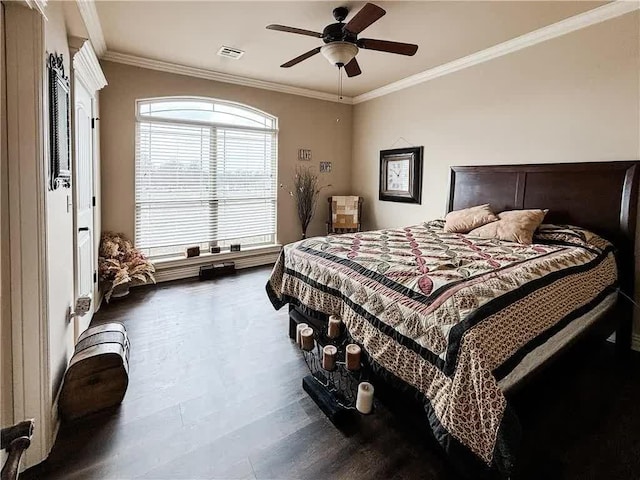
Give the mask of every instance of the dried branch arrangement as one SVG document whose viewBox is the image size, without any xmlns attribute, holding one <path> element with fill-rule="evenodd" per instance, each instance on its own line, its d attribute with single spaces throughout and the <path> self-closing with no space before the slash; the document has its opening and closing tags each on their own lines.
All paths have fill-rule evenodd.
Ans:
<svg viewBox="0 0 640 480">
<path fill-rule="evenodd" d="M 114 290 L 117 286 L 136 281 L 142 283 L 155 282 L 154 272 L 155 268 L 149 259 L 141 252 L 134 247 L 131 242 L 122 233 L 104 232 L 101 237 L 99 253 L 99 277 L 105 291 L 105 301 L 109 301 Z"/>
<path fill-rule="evenodd" d="M 319 194 L 323 189 L 332 186 L 330 185 L 319 186 L 319 179 L 317 174 L 310 167 L 304 166 L 297 166 L 294 184 L 294 189 L 290 193 L 294 198 L 296 202 L 298 217 L 301 225 L 302 233 L 302 239 L 306 238 L 307 229 L 315 213 Z"/>
</svg>

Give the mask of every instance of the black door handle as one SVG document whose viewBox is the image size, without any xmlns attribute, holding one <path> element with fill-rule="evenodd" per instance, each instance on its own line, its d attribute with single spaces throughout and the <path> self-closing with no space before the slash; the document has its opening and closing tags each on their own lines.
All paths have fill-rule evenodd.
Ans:
<svg viewBox="0 0 640 480">
<path fill-rule="evenodd" d="M 89 231 L 89 227 L 79 227 L 78 231 Z"/>
</svg>

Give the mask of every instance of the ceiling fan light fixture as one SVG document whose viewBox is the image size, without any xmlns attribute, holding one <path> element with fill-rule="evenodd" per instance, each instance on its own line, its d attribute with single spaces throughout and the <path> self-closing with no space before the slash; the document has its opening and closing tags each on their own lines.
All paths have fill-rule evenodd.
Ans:
<svg viewBox="0 0 640 480">
<path fill-rule="evenodd" d="M 321 47 L 321 52 L 326 59 L 333 65 L 341 65 L 343 66 L 347 64 L 357 55 L 359 48 L 354 44 L 350 42 L 339 41 L 337 42 L 332 42 Z"/>
</svg>

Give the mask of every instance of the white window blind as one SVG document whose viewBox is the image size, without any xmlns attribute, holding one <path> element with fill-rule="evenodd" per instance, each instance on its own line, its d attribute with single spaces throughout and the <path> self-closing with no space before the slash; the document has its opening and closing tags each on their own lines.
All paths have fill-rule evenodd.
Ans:
<svg viewBox="0 0 640 480">
<path fill-rule="evenodd" d="M 211 245 L 225 246 L 238 242 L 244 246 L 274 244 L 276 237 L 276 208 L 277 126 L 275 118 L 245 106 L 200 99 L 181 99 L 171 98 L 138 102 L 136 133 L 136 246 L 152 256 L 169 255 L 181 252 L 188 246 L 198 245 L 206 249 Z"/>
</svg>

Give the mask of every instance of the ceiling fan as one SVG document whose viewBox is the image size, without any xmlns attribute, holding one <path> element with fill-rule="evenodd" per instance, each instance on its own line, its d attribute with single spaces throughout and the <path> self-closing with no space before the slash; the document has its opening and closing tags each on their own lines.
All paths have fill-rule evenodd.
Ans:
<svg viewBox="0 0 640 480">
<path fill-rule="evenodd" d="M 413 56 L 418 49 L 418 45 L 383 40 L 364 38 L 359 39 L 358 35 L 365 29 L 385 15 L 385 10 L 378 6 L 368 2 L 347 24 L 343 23 L 349 13 L 347 7 L 338 7 L 333 10 L 333 15 L 337 22 L 326 26 L 322 33 L 298 28 L 274 24 L 268 25 L 267 29 L 304 35 L 320 38 L 324 41 L 325 45 L 313 49 L 281 65 L 284 68 L 289 68 L 319 53 L 323 54 L 331 64 L 344 69 L 348 77 L 353 77 L 362 74 L 359 64 L 355 58 L 360 48 L 409 56 Z"/>
</svg>

